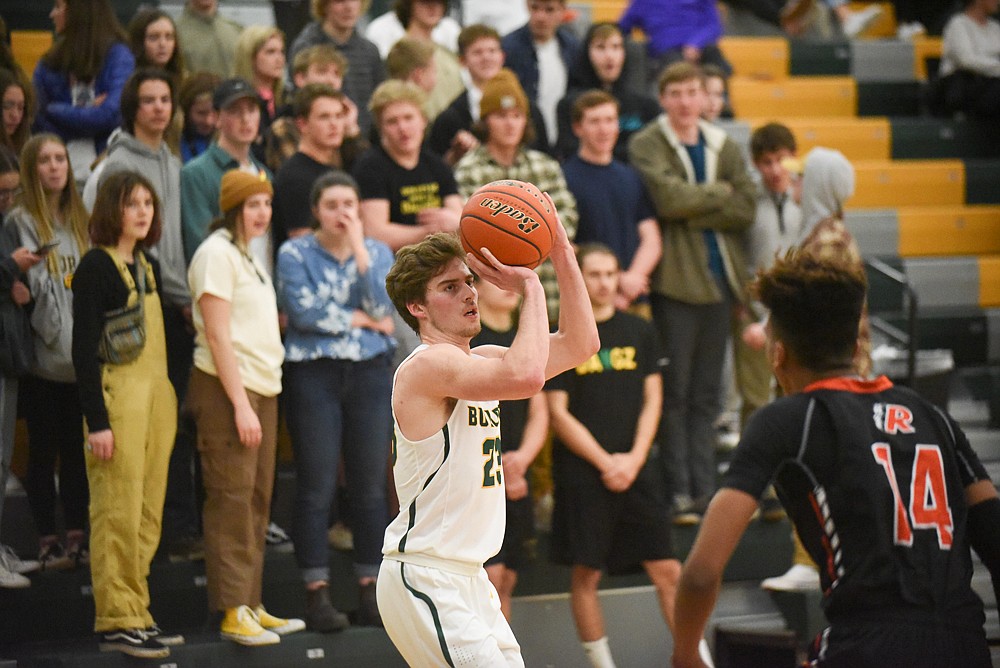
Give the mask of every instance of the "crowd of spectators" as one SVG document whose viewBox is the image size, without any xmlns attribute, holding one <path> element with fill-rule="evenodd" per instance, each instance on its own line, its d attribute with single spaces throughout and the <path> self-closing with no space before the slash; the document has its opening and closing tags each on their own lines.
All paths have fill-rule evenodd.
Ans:
<svg viewBox="0 0 1000 668">
<path fill-rule="evenodd" d="M 763 356 L 738 342 L 762 315 L 746 295 L 749 277 L 779 250 L 801 242 L 798 192 L 784 162 L 796 149 L 788 129 L 770 126 L 751 148 L 762 185 L 751 176 L 741 148 L 712 120 L 730 115 L 725 86 L 731 67 L 717 46 L 724 29 L 715 2 L 632 0 L 618 23 L 597 23 L 576 31 L 565 0 L 529 0 L 506 13 L 489 2 L 465 2 L 464 28 L 443 0 L 404 0 L 366 24 L 365 0 L 311 0 L 311 19 L 297 36 L 273 26 L 242 26 L 221 15 L 217 0 L 188 0 L 180 16 L 142 8 L 124 29 L 107 0 L 55 0 L 50 14 L 56 39 L 29 76 L 0 45 L 0 254 L 0 311 L 5 339 L 0 346 L 0 491 L 8 473 L 17 403 L 28 425 L 27 494 L 40 543 L 36 562 L 0 551 L 0 586 L 29 586 L 24 572 L 94 565 L 98 632 L 107 648 L 152 658 L 183 639 L 162 632 L 149 615 L 143 586 L 123 594 L 119 580 L 143 581 L 157 545 L 170 558 L 206 558 L 209 598 L 224 637 L 247 645 L 272 644 L 304 623 L 270 616 L 260 603 L 265 544 L 292 544 L 307 594 L 305 626 L 329 632 L 349 623 L 330 603 L 327 529 L 338 519 L 352 529 L 362 624 L 380 624 L 373 586 L 392 502 L 386 493 L 391 369 L 417 342 L 387 299 L 384 282 L 395 251 L 432 233 L 457 231 L 463 202 L 483 184 L 500 179 L 528 180 L 550 195 L 571 240 L 601 245 L 594 255 L 615 274 L 611 293 L 594 303 L 609 320 L 613 309 L 649 321 L 660 342 L 643 344 L 642 374 L 663 378 L 662 390 L 635 399 L 656 405 L 655 438 L 638 450 L 636 469 L 622 479 L 616 457 L 590 458 L 612 492 L 629 487 L 641 469 L 661 480 L 671 517 L 695 524 L 715 490 L 714 452 L 725 352 L 735 339 L 746 416 L 771 396 Z M 946 30 L 942 73 L 974 114 L 996 116 L 1000 72 L 997 0 L 970 0 Z M 290 540 L 270 519 L 280 394 L 298 471 Z M 118 362 L 98 353 L 99 343 L 115 309 L 136 304 L 146 309 L 144 351 L 137 361 Z M 545 403 L 537 400 L 529 410 L 526 454 L 510 451 L 510 499 L 523 500 L 522 478 L 544 441 Z M 564 382 L 556 387 L 557 469 L 576 456 L 568 445 L 587 421 L 618 420 L 612 413 L 575 420 Z M 507 612 L 521 553 L 493 572 Z M 496 304 L 482 308 L 492 330 L 509 331 L 512 305 L 493 294 Z M 540 266 L 551 324 L 559 320 L 559 297 L 551 266 Z M 591 585 L 608 554 L 584 562 Z M 618 425 L 621 443 L 632 443 L 636 425 Z M 670 556 L 666 547 L 645 558 L 647 568 Z M 862 20 L 830 1 L 844 23 Z M 559 505 L 563 520 L 585 504 Z M 645 50 L 633 42 L 633 29 L 646 33 Z"/>
</svg>

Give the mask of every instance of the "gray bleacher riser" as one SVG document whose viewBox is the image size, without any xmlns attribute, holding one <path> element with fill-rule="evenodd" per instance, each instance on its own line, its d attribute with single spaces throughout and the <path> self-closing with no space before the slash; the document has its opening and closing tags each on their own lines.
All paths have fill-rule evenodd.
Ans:
<svg viewBox="0 0 1000 668">
<path fill-rule="evenodd" d="M 892 40 L 866 41 L 851 41 L 852 58 L 851 63 L 851 73 L 858 82 L 907 82 L 915 80 L 914 51 L 912 43 Z"/>
<path fill-rule="evenodd" d="M 979 272 L 977 258 L 964 256 L 941 258 L 904 258 L 905 272 L 918 296 L 920 308 L 979 307 Z"/>
<path fill-rule="evenodd" d="M 846 212 L 844 220 L 845 224 L 857 242 L 864 257 L 892 257 L 898 255 L 899 243 L 899 223 L 896 209 L 866 209 Z"/>
</svg>

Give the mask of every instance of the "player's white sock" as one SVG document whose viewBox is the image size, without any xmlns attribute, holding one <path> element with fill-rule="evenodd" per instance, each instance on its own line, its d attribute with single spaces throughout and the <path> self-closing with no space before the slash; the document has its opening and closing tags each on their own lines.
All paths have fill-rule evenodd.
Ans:
<svg viewBox="0 0 1000 668">
<path fill-rule="evenodd" d="M 583 648 L 591 664 L 595 668 L 617 668 L 612 657 L 607 637 L 606 636 L 597 640 L 582 642 Z"/>
<path fill-rule="evenodd" d="M 699 656 L 705 665 L 709 668 L 714 668 L 714 665 L 710 651 L 706 640 L 704 638 L 699 641 L 698 651 L 699 649 Z"/>
</svg>

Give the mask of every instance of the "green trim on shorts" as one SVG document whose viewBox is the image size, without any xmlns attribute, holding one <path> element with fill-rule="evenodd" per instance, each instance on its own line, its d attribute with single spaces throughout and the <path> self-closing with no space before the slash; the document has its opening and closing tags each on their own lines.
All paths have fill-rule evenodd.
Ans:
<svg viewBox="0 0 1000 668">
<path fill-rule="evenodd" d="M 416 598 L 422 601 L 427 605 L 432 616 L 440 647 L 445 660 L 450 667 L 454 668 L 454 664 L 451 658 L 444 635 L 443 628 L 435 605 L 429 596 L 413 588 L 406 581 L 404 569 L 404 563 L 400 561 L 400 575 L 405 588 Z"/>
</svg>

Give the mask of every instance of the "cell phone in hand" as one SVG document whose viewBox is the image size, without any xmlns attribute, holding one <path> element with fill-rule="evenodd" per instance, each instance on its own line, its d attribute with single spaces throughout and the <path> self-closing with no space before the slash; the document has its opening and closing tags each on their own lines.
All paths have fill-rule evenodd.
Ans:
<svg viewBox="0 0 1000 668">
<path fill-rule="evenodd" d="M 42 245 L 33 252 L 37 255 L 42 256 L 47 255 L 50 251 L 60 244 L 61 241 L 55 240 L 49 242 Z"/>
</svg>

